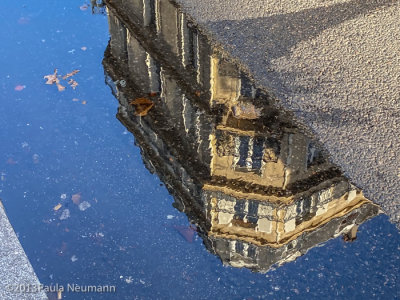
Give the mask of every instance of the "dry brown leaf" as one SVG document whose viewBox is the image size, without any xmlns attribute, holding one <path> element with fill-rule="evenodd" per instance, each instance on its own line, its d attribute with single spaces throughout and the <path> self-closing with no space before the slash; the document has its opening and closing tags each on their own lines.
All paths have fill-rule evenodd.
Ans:
<svg viewBox="0 0 400 300">
<path fill-rule="evenodd" d="M 73 194 L 71 198 L 72 202 L 76 205 L 79 205 L 80 203 L 81 197 L 81 193 L 76 193 L 78 194 Z"/>
<path fill-rule="evenodd" d="M 53 209 L 54 211 L 58 211 L 62 206 L 63 205 L 59 203 L 59 204 L 56 205 Z"/>
<path fill-rule="evenodd" d="M 61 78 L 66 79 L 70 77 L 73 76 L 81 70 L 74 69 L 76 70 L 71 71 L 73 72 L 68 73 L 64 76 Z"/>
<path fill-rule="evenodd" d="M 158 92 L 150 92 L 149 95 L 150 97 L 154 97 L 158 95 Z"/>
<path fill-rule="evenodd" d="M 132 101 L 129 103 L 135 107 L 135 115 L 139 116 L 143 116 L 147 115 L 148 111 L 154 106 L 154 104 L 150 99 L 146 98 L 138 98 Z"/>
<path fill-rule="evenodd" d="M 70 85 L 74 90 L 78 85 L 78 84 L 75 80 L 71 79 L 68 81 L 68 85 L 69 83 Z"/>
<path fill-rule="evenodd" d="M 58 83 L 59 81 L 57 77 L 57 69 L 55 69 L 53 74 L 51 74 L 44 76 L 45 80 L 46 78 L 47 80 L 46 84 L 51 84 Z"/>
</svg>

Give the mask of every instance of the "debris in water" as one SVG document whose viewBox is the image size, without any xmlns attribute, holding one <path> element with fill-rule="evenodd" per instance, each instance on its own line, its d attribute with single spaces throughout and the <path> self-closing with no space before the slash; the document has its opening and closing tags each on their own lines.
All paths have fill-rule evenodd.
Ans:
<svg viewBox="0 0 400 300">
<path fill-rule="evenodd" d="M 38 154 L 34 154 L 33 153 L 32 158 L 34 164 L 38 164 L 39 162 L 39 155 Z"/>
<path fill-rule="evenodd" d="M 10 165 L 14 165 L 17 164 L 17 160 L 16 162 L 13 158 L 7 158 L 9 159 L 5 162 Z"/>
<path fill-rule="evenodd" d="M 57 73 L 57 69 L 55 69 L 54 72 L 54 74 L 51 74 L 44 76 L 44 79 L 48 79 L 47 80 L 46 84 L 53 84 L 58 82 Z"/>
<path fill-rule="evenodd" d="M 54 211 L 58 211 L 62 206 L 62 204 L 58 203 L 53 209 Z"/>
<path fill-rule="evenodd" d="M 72 202 L 77 205 L 81 204 L 80 203 L 81 195 L 81 193 L 75 193 L 77 194 L 73 194 L 71 198 Z"/>
<path fill-rule="evenodd" d="M 75 262 L 79 259 L 75 256 L 77 255 L 73 255 L 71 258 L 72 263 L 73 262 Z"/>
<path fill-rule="evenodd" d="M 140 116 L 146 116 L 149 111 L 154 105 L 154 104 L 150 99 L 146 98 L 138 98 L 132 101 L 129 103 L 135 107 L 135 115 Z"/>
<path fill-rule="evenodd" d="M 56 69 L 55 69 L 53 74 L 51 74 L 44 76 L 44 79 L 47 79 L 46 84 L 48 84 L 50 85 L 55 83 L 57 87 L 60 92 L 65 90 L 65 86 L 64 86 L 60 84 L 60 80 L 61 79 L 57 78 L 62 76 L 60 75 L 57 74 L 58 70 Z M 73 70 L 72 72 L 68 73 L 64 76 L 61 78 L 64 79 L 64 80 L 74 75 L 80 71 L 81 70 Z M 78 84 L 75 80 L 71 79 L 68 81 L 68 85 L 69 83 L 74 90 Z"/>
<path fill-rule="evenodd" d="M 182 226 L 174 225 L 173 227 L 179 232 L 181 236 L 185 238 L 187 242 L 192 243 L 194 238 L 194 234 L 196 230 L 196 229 L 191 226 L 187 227 L 188 226 Z"/>
<path fill-rule="evenodd" d="M 85 201 L 83 201 L 83 202 L 78 205 L 80 206 L 78 206 L 81 211 L 84 211 L 92 206 L 91 205 L 89 202 Z"/>
<path fill-rule="evenodd" d="M 14 90 L 17 91 L 21 91 L 27 87 L 24 85 L 18 85 L 16 86 L 15 86 Z"/>
<path fill-rule="evenodd" d="M 70 217 L 70 213 L 69 209 L 64 209 L 60 217 L 59 218 L 60 220 L 64 220 L 69 218 Z"/>
<path fill-rule="evenodd" d="M 77 69 L 73 70 L 72 72 L 68 73 L 64 76 L 61 78 L 65 80 L 66 79 L 73 76 L 79 72 L 81 71 Z"/>
<path fill-rule="evenodd" d="M 130 276 L 126 278 L 125 281 L 126 283 L 130 284 L 134 281 L 133 280 L 132 276 Z"/>
<path fill-rule="evenodd" d="M 65 86 L 62 85 L 57 82 L 56 84 L 58 89 L 59 92 L 60 90 L 60 92 L 65 90 Z"/>
<path fill-rule="evenodd" d="M 75 90 L 78 85 L 78 83 L 74 80 L 72 79 L 71 78 L 68 82 L 69 85 Z"/>
</svg>

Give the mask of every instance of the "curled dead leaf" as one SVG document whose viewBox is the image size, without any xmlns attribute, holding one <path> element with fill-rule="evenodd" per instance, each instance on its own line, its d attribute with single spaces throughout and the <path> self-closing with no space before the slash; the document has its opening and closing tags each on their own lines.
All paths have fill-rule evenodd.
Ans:
<svg viewBox="0 0 400 300">
<path fill-rule="evenodd" d="M 135 107 L 135 115 L 140 116 L 145 116 L 154 105 L 154 104 L 150 99 L 146 98 L 138 98 L 132 101 L 129 103 Z"/>
</svg>

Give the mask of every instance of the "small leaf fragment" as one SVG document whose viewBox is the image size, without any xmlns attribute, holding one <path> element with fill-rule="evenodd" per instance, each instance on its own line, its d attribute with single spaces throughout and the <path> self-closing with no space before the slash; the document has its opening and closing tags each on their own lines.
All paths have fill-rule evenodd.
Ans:
<svg viewBox="0 0 400 300">
<path fill-rule="evenodd" d="M 64 80 L 72 76 L 73 76 L 81 70 L 76 69 L 72 71 L 73 72 L 68 73 L 61 78 L 64 79 Z"/>
<path fill-rule="evenodd" d="M 16 86 L 15 86 L 14 90 L 17 91 L 21 91 L 27 87 L 24 85 L 18 85 Z"/>
<path fill-rule="evenodd" d="M 59 81 L 57 77 L 57 71 L 59 70 L 55 69 L 53 74 L 51 74 L 44 76 L 44 79 L 48 79 L 47 80 L 46 84 L 53 84 L 59 82 Z"/>
<path fill-rule="evenodd" d="M 68 81 L 68 85 L 69 83 L 71 87 L 75 90 L 78 85 L 78 82 L 74 81 L 76 80 L 71 79 Z"/>
<path fill-rule="evenodd" d="M 71 198 L 72 202 L 76 205 L 79 205 L 80 204 L 81 194 L 82 193 L 75 193 L 77 194 L 73 194 Z"/>
<path fill-rule="evenodd" d="M 138 98 L 132 101 L 129 103 L 135 107 L 135 115 L 140 116 L 145 116 L 154 105 L 154 104 L 150 99 L 146 98 Z"/>
<path fill-rule="evenodd" d="M 56 84 L 59 92 L 61 92 L 65 90 L 65 86 L 62 85 L 57 82 Z"/>
<path fill-rule="evenodd" d="M 62 206 L 63 205 L 59 203 L 59 204 L 56 205 L 53 209 L 54 211 L 58 211 Z"/>
</svg>

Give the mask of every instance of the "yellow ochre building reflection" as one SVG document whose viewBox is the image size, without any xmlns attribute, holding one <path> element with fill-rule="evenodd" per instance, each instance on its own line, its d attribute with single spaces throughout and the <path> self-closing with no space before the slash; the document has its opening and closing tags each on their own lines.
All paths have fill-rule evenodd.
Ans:
<svg viewBox="0 0 400 300">
<path fill-rule="evenodd" d="M 120 104 L 117 117 L 134 135 L 147 168 L 158 175 L 175 199 L 175 207 L 186 213 L 191 221 L 196 224 L 206 247 L 226 264 L 265 272 L 273 266 L 293 260 L 318 244 L 340 235 L 347 241 L 355 240 L 359 224 L 380 213 L 380 209 L 363 196 L 362 192 L 351 184 L 329 160 L 326 154 L 291 120 L 290 115 L 277 109 L 271 97 L 265 92 L 256 88 L 244 71 L 218 50 L 174 4 L 168 1 L 119 1 L 106 1 L 111 39 L 103 61 L 107 82 Z M 145 116 L 138 116 L 130 102 L 140 98 L 147 98 L 155 104 Z"/>
</svg>

